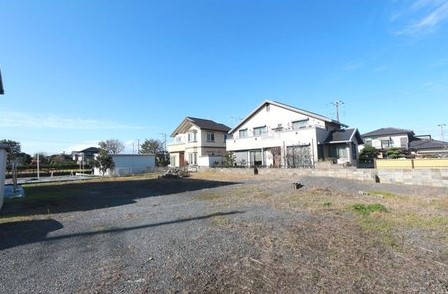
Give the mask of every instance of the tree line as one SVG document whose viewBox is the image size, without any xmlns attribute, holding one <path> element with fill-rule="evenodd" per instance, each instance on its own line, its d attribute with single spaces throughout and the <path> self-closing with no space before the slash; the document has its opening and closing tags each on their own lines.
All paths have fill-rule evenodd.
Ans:
<svg viewBox="0 0 448 294">
<path fill-rule="evenodd" d="M 17 141 L 5 139 L 0 140 L 0 144 L 5 144 L 9 146 L 7 158 L 7 164 L 8 168 L 12 168 L 12 166 L 23 168 L 32 167 L 37 164 L 37 159 L 39 156 L 39 163 L 42 167 L 46 166 L 53 167 L 61 167 L 76 166 L 76 162 L 72 158 L 71 154 L 61 154 L 49 155 L 42 153 L 31 155 L 21 151 L 21 143 Z M 165 166 L 169 164 L 169 159 L 168 154 L 164 147 L 164 145 L 160 140 L 154 139 L 145 139 L 138 151 L 139 154 L 154 154 L 156 158 L 156 166 Z M 125 147 L 124 143 L 117 139 L 109 139 L 104 141 L 100 141 L 98 145 L 100 152 L 99 156 L 105 157 L 107 155 L 118 154 L 124 151 Z M 87 166 L 93 165 L 93 162 L 86 162 Z"/>
</svg>

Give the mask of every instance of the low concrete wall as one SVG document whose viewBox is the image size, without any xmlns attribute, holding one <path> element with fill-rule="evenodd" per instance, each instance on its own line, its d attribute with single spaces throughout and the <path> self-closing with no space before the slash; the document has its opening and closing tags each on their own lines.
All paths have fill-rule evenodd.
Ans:
<svg viewBox="0 0 448 294">
<path fill-rule="evenodd" d="M 350 168 L 339 168 L 317 169 L 313 168 L 309 169 L 293 169 L 271 168 L 258 168 L 259 174 L 262 175 L 267 175 L 271 174 L 274 176 L 316 176 L 329 177 L 349 179 L 372 182 L 376 182 L 375 181 L 376 170 L 372 169 L 357 169 L 352 167 Z M 206 170 L 217 171 L 225 173 L 249 174 L 253 174 L 253 168 L 202 168 L 199 170 Z"/>
<path fill-rule="evenodd" d="M 375 161 L 375 165 L 378 170 L 389 169 L 419 169 L 417 168 L 426 169 L 448 169 L 448 159 L 377 159 Z"/>
<path fill-rule="evenodd" d="M 424 169 L 420 168 L 418 169 L 396 169 L 378 170 L 378 175 L 380 182 L 385 183 L 394 183 L 410 185 L 418 185 L 440 187 L 448 187 L 448 169 Z"/>
<path fill-rule="evenodd" d="M 448 159 L 415 159 L 413 162 L 415 170 L 416 169 L 420 168 L 427 169 L 435 169 L 433 168 L 440 169 L 448 169 Z"/>
<path fill-rule="evenodd" d="M 375 166 L 378 170 L 387 169 L 412 169 L 413 167 L 413 160 L 405 159 L 378 159 L 376 160 L 375 161 Z"/>
<path fill-rule="evenodd" d="M 315 176 L 330 177 L 348 179 L 370 182 L 392 183 L 396 184 L 417 185 L 439 187 L 448 187 L 448 169 L 443 168 L 439 169 L 385 169 L 381 170 L 373 169 L 358 169 L 350 167 L 352 168 L 307 169 L 287 169 L 265 168 L 259 168 L 258 170 L 259 174 L 264 175 L 282 176 L 282 175 L 291 177 L 310 176 Z M 253 169 L 245 168 L 210 168 L 208 169 L 202 168 L 199 170 L 211 170 L 226 173 L 249 174 L 253 174 Z"/>
</svg>

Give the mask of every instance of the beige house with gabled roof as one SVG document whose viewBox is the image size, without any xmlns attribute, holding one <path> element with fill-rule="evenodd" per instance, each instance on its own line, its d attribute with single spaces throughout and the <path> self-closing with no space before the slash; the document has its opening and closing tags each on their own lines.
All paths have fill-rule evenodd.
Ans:
<svg viewBox="0 0 448 294">
<path fill-rule="evenodd" d="M 208 167 L 222 164 L 222 158 L 226 152 L 226 142 L 227 134 L 230 128 L 223 124 L 215 122 L 211 120 L 191 117 L 186 117 L 174 131 L 171 135 L 174 141 L 166 146 L 170 155 L 170 165 L 174 167 L 182 167 L 186 165 L 193 166 L 201 166 Z"/>
</svg>

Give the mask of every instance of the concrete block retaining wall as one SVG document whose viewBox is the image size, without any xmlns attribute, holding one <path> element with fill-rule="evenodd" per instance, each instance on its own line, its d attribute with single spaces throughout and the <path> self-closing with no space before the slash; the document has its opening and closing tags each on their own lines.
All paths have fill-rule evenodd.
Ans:
<svg viewBox="0 0 448 294">
<path fill-rule="evenodd" d="M 432 186 L 437 187 L 448 187 L 448 169 L 391 169 L 387 170 L 378 170 L 378 177 L 382 183 L 394 183 L 412 185 Z"/>
<path fill-rule="evenodd" d="M 331 177 L 373 182 L 375 181 L 376 170 L 372 169 L 341 168 L 317 169 L 292 169 L 262 168 L 258 168 L 259 174 L 262 175 L 267 175 L 271 174 L 277 176 L 314 176 Z M 199 170 L 208 170 L 213 171 L 213 170 L 225 173 L 234 173 L 247 175 L 248 174 L 253 174 L 253 168 L 202 168 Z"/>
<path fill-rule="evenodd" d="M 371 182 L 375 182 L 377 177 L 381 183 L 388 183 L 412 185 L 432 186 L 437 187 L 448 187 L 448 169 L 388 169 L 384 170 L 370 169 L 358 169 L 350 167 L 351 168 L 305 169 L 287 169 L 265 168 L 259 168 L 259 174 L 271 174 L 277 176 L 285 175 L 286 176 L 316 176 L 340 178 Z M 245 168 L 208 168 L 207 170 L 213 170 L 226 173 L 253 174 L 253 169 Z"/>
</svg>

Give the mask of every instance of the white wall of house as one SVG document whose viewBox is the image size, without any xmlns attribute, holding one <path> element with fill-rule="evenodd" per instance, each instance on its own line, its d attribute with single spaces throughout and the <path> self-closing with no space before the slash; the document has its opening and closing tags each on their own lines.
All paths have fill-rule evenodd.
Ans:
<svg viewBox="0 0 448 294">
<path fill-rule="evenodd" d="M 248 120 L 244 124 L 239 127 L 239 129 L 248 129 L 248 134 L 250 135 L 254 128 L 266 126 L 270 129 L 281 127 L 284 129 L 293 129 L 293 122 L 297 121 L 304 120 L 303 127 L 310 126 L 318 126 L 325 127 L 325 122 L 321 120 L 314 118 L 309 117 L 303 114 L 297 113 L 281 107 L 272 104 L 268 104 L 263 107 Z M 237 133 L 234 135 L 238 135 Z"/>
<path fill-rule="evenodd" d="M 207 157 L 222 156 L 226 153 L 226 144 L 225 139 L 228 133 L 219 131 L 205 130 L 193 125 L 186 133 L 178 134 L 174 137 L 174 142 L 168 144 L 168 151 L 170 154 L 170 165 L 178 167 L 180 166 L 180 152 L 184 152 L 184 161 L 187 161 L 189 165 L 209 166 L 213 166 L 214 162 L 213 160 L 210 165 L 204 165 L 209 162 Z"/>
<path fill-rule="evenodd" d="M 180 165 L 180 154 L 177 152 L 173 152 L 175 153 L 170 153 L 170 166 L 173 167 L 179 167 Z"/>
<path fill-rule="evenodd" d="M 408 149 L 409 143 L 409 141 L 408 134 L 397 134 L 399 135 L 395 135 L 379 137 L 372 138 L 366 137 L 364 139 L 366 144 L 370 145 L 377 149 L 386 149 L 394 147 L 397 148 L 401 148 Z"/>
<path fill-rule="evenodd" d="M 6 168 L 7 152 L 6 150 L 8 146 L 3 144 L 0 144 L 0 208 L 1 210 L 4 201 L 5 185 Z"/>
<path fill-rule="evenodd" d="M 317 162 L 318 156 L 318 151 L 317 146 L 319 141 L 323 142 L 327 137 L 330 131 L 326 129 L 326 122 L 322 120 L 289 110 L 272 104 L 268 104 L 263 107 L 244 123 L 232 132 L 232 138 L 227 139 L 227 151 L 244 151 L 258 149 L 262 150 L 263 164 L 268 166 L 274 163 L 271 153 L 267 152 L 266 148 L 275 147 L 282 147 L 283 154 L 287 146 L 310 145 L 313 160 Z M 237 162 L 241 161 L 244 155 L 240 152 L 238 152 L 238 157 Z M 245 161 L 250 162 L 248 157 Z"/>
<path fill-rule="evenodd" d="M 310 145 L 312 150 L 314 160 L 318 159 L 317 142 L 318 142 L 317 129 L 312 127 L 312 128 L 294 130 L 274 132 L 246 138 L 233 138 L 227 140 L 227 151 L 249 150 L 256 149 L 264 149 L 278 146 L 283 147 L 299 145 Z M 329 131 L 323 130 L 319 130 L 319 134 L 326 133 L 328 137 Z"/>
<path fill-rule="evenodd" d="M 155 169 L 155 155 L 151 154 L 115 154 L 111 155 L 115 166 L 112 170 L 108 170 L 105 175 L 110 176 L 122 176 L 132 174 L 137 174 L 141 173 L 150 172 Z M 97 168 L 94 168 L 94 175 L 102 175 Z"/>
<path fill-rule="evenodd" d="M 198 163 L 197 165 L 201 167 L 207 167 L 222 166 L 223 162 L 223 156 L 218 156 L 206 155 L 204 156 L 200 156 L 198 159 Z"/>
</svg>

